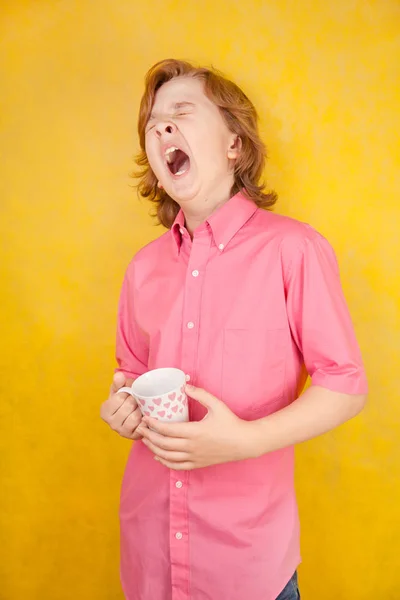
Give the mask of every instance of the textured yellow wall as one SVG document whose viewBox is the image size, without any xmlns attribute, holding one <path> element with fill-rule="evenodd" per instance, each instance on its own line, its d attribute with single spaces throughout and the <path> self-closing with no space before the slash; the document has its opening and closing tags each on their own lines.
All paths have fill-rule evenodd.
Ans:
<svg viewBox="0 0 400 600">
<path fill-rule="evenodd" d="M 135 251 L 162 231 L 151 226 L 146 207 L 137 201 L 127 176 L 136 144 L 135 124 L 144 71 L 156 60 L 173 55 L 214 64 L 236 79 L 254 100 L 262 118 L 262 129 L 270 150 L 269 179 L 280 194 L 280 211 L 310 222 L 330 238 L 338 252 L 345 287 L 368 370 L 371 387 L 370 406 L 357 421 L 298 450 L 298 489 L 302 516 L 304 565 L 300 575 L 305 600 L 398 600 L 400 561 L 400 416 L 397 374 L 400 332 L 399 301 L 399 124 L 400 4 L 395 0 L 316 0 L 178 1 L 92 0 L 2 0 L 0 12 L 0 47 L 5 63 L 0 101 L 2 157 L 0 163 L 1 324 L 0 377 L 1 395 L 0 600 L 116 600 L 122 597 L 119 590 L 117 509 L 120 481 L 129 444 L 110 433 L 98 418 L 99 406 L 107 392 L 112 372 L 116 303 L 124 268 Z"/>
</svg>

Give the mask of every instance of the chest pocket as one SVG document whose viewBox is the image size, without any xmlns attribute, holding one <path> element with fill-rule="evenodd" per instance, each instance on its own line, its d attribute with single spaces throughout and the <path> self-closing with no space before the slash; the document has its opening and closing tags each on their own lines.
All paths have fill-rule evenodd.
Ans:
<svg viewBox="0 0 400 600">
<path fill-rule="evenodd" d="M 278 410 L 284 403 L 285 362 L 288 334 L 286 329 L 251 329 L 225 328 L 223 334 L 222 382 L 221 381 L 222 399 L 239 417 L 250 419 L 261 418 Z"/>
</svg>

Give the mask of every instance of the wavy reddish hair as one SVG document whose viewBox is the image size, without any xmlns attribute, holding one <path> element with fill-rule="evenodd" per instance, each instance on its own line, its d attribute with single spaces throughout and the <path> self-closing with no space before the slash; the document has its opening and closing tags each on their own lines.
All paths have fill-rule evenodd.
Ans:
<svg viewBox="0 0 400 600">
<path fill-rule="evenodd" d="M 169 59 L 157 63 L 148 72 L 145 78 L 145 90 L 141 100 L 138 123 L 138 131 L 141 150 L 135 159 L 141 170 L 133 173 L 133 177 L 140 179 L 138 189 L 140 194 L 156 204 L 156 215 L 160 223 L 170 229 L 181 207 L 163 190 L 159 188 L 157 179 L 150 166 L 145 149 L 145 129 L 148 122 L 157 92 L 162 85 L 174 78 L 182 76 L 194 77 L 203 80 L 206 95 L 219 109 L 230 131 L 238 135 L 242 142 L 242 148 L 234 168 L 234 182 L 231 192 L 232 196 L 241 190 L 261 208 L 271 209 L 277 199 L 275 192 L 267 192 L 261 180 L 266 158 L 266 148 L 260 137 L 258 130 L 258 117 L 255 107 L 239 87 L 216 70 L 196 67 L 185 61 Z"/>
</svg>

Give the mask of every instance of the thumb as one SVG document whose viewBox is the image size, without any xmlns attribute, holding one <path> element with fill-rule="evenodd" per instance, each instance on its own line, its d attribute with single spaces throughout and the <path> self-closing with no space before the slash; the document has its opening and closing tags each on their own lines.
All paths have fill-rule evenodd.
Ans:
<svg viewBox="0 0 400 600">
<path fill-rule="evenodd" d="M 191 385 L 186 385 L 186 391 L 189 396 L 201 404 L 210 411 L 215 410 L 222 402 L 210 393 L 201 388 L 197 388 Z"/>
<path fill-rule="evenodd" d="M 111 386 L 111 393 L 116 393 L 118 389 L 126 385 L 126 377 L 123 372 L 118 371 L 114 374 L 113 378 L 113 382 Z"/>
</svg>

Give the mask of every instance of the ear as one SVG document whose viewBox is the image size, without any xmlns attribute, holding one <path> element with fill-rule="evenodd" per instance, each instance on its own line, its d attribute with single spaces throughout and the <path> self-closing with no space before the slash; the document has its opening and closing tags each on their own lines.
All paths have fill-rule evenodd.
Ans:
<svg viewBox="0 0 400 600">
<path fill-rule="evenodd" d="M 228 159 L 234 160 L 238 158 L 239 155 L 242 148 L 242 141 L 240 137 L 236 135 L 235 135 L 228 149 L 227 154 Z"/>
</svg>

